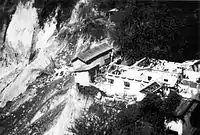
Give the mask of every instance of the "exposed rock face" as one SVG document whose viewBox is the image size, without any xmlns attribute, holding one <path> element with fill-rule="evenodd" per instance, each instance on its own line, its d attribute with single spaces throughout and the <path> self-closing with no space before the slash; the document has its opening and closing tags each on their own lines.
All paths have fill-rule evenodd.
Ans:
<svg viewBox="0 0 200 135">
<path fill-rule="evenodd" d="M 0 38 L 1 42 L 0 45 L 1 49 L 0 64 L 0 134 L 5 135 L 23 135 L 41 134 L 50 135 L 59 135 L 70 134 L 68 129 L 73 123 L 74 119 L 78 117 L 83 109 L 88 107 L 92 101 L 92 99 L 85 97 L 81 94 L 80 94 L 75 85 L 73 75 L 71 74 L 70 65 L 71 58 L 77 53 L 78 47 L 82 48 L 86 48 L 91 45 L 90 42 L 85 43 L 86 37 L 80 32 L 83 26 L 79 11 L 81 7 L 88 4 L 88 1 L 79 1 L 70 9 L 72 9 L 70 17 L 60 24 L 58 17 L 60 14 L 62 6 L 58 4 L 55 9 L 47 15 L 47 19 L 43 23 L 43 27 L 40 27 L 39 22 L 39 17 L 42 7 L 38 8 L 34 7 L 35 3 L 34 0 L 23 1 L 16 4 L 14 12 L 8 14 L 11 20 L 5 19 L 1 28 Z M 64 73 L 57 73 L 61 68 Z M 94 44 L 99 43 L 96 40 Z M 60 28 L 60 31 L 58 28 L 58 23 Z M 82 46 L 82 42 L 86 47 Z"/>
<path fill-rule="evenodd" d="M 29 1 L 24 6 L 24 4 L 20 2 L 17 7 L 15 12 L 12 16 L 12 19 L 8 27 L 7 33 L 6 40 L 10 46 L 10 47 L 14 49 L 15 53 L 16 53 L 20 56 L 24 56 L 26 58 L 28 54 L 28 52 L 31 46 L 32 38 L 34 30 L 34 28 L 37 24 L 37 13 L 36 8 L 33 7 L 33 2 Z"/>
</svg>

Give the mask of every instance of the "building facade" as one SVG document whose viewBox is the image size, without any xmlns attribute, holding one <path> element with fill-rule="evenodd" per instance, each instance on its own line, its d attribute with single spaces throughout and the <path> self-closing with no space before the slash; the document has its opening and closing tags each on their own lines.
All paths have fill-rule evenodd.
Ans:
<svg viewBox="0 0 200 135">
<path fill-rule="evenodd" d="M 95 77 L 99 76 L 98 75 L 99 69 L 99 67 L 109 64 L 111 61 L 112 50 L 112 46 L 109 45 L 105 43 L 98 46 L 86 51 L 81 53 L 72 59 L 72 64 L 74 68 L 75 80 L 75 82 L 80 84 L 81 85 L 88 86 L 89 84 L 94 82 Z"/>
</svg>

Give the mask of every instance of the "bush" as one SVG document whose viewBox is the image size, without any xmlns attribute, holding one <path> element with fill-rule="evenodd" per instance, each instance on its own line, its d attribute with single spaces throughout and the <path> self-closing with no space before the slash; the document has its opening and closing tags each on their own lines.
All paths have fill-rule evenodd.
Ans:
<svg viewBox="0 0 200 135">
<path fill-rule="evenodd" d="M 80 118 L 75 121 L 75 125 L 70 129 L 74 134 L 79 135 L 127 135 L 131 134 L 138 135 L 146 135 L 151 134 L 158 135 L 162 135 L 165 133 L 165 129 L 164 120 L 167 118 L 168 121 L 173 120 L 176 118 L 173 113 L 180 102 L 181 97 L 175 93 L 170 93 L 168 98 L 161 100 L 161 98 L 155 94 L 149 94 L 141 101 L 135 104 L 130 105 L 126 108 L 124 102 L 111 101 L 107 101 L 103 103 L 95 103 L 89 107 L 89 109 L 83 112 L 83 114 Z"/>
<path fill-rule="evenodd" d="M 173 120 L 175 121 L 179 119 L 175 116 L 175 115 L 174 113 L 176 109 L 179 105 L 181 101 L 182 97 L 175 92 L 173 91 L 171 91 L 168 96 L 163 102 L 162 106 L 161 107 L 162 111 L 165 116 L 165 118 L 167 121 L 171 121 Z"/>
<path fill-rule="evenodd" d="M 92 104 L 86 112 L 83 112 L 83 114 L 80 118 L 75 121 L 75 126 L 71 128 L 70 127 L 71 132 L 77 135 L 105 135 L 117 133 L 117 125 L 116 127 L 117 121 L 116 123 L 118 111 L 125 107 L 126 106 L 122 104 L 124 103 L 114 102 L 107 102 L 106 104 L 104 103 L 96 103 Z"/>
<path fill-rule="evenodd" d="M 102 96 L 106 96 L 105 92 L 104 92 L 97 88 L 93 86 L 82 86 L 78 84 L 77 86 L 80 93 L 86 96 L 89 96 L 94 98 L 98 93 L 99 92 L 100 92 Z"/>
</svg>

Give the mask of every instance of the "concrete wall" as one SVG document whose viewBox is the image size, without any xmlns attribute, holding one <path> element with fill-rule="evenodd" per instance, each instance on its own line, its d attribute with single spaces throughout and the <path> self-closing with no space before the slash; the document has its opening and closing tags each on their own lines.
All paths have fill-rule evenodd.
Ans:
<svg viewBox="0 0 200 135">
<path fill-rule="evenodd" d="M 140 82 L 139 82 L 132 80 L 132 81 L 127 79 L 123 79 L 119 77 L 119 78 L 112 77 L 106 76 L 107 80 L 107 82 L 105 82 L 113 88 L 110 89 L 114 89 L 111 91 L 114 93 L 125 93 L 129 95 L 134 95 L 138 94 L 141 89 L 141 88 L 145 86 L 145 83 L 142 87 L 142 83 Z M 127 87 L 125 87 L 124 82 L 129 82 L 130 86 L 129 88 Z M 113 82 L 111 85 L 110 80 L 113 80 Z"/>
<path fill-rule="evenodd" d="M 85 86 L 89 86 L 90 80 L 89 72 L 87 71 L 83 72 L 79 72 L 75 73 L 75 82 L 80 84 L 81 85 Z"/>
</svg>

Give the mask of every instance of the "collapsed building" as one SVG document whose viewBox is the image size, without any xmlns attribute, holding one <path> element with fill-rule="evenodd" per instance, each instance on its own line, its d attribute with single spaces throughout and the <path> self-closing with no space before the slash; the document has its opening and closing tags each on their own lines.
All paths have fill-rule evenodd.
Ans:
<svg viewBox="0 0 200 135">
<path fill-rule="evenodd" d="M 190 98 L 197 94 L 200 87 L 200 83 L 199 82 L 200 78 L 199 65 L 199 60 L 192 61 L 188 61 L 181 63 L 170 62 L 163 60 L 159 60 L 146 58 L 145 57 L 131 66 L 118 65 L 114 63 L 110 64 L 106 73 L 105 74 L 105 81 L 101 83 L 101 89 L 103 89 L 109 94 L 113 94 L 134 95 L 138 96 L 144 94 L 148 92 L 153 92 L 157 91 L 162 88 L 165 88 L 163 92 L 166 94 L 169 93 L 169 89 L 176 89 L 179 94 L 184 97 Z"/>
</svg>

